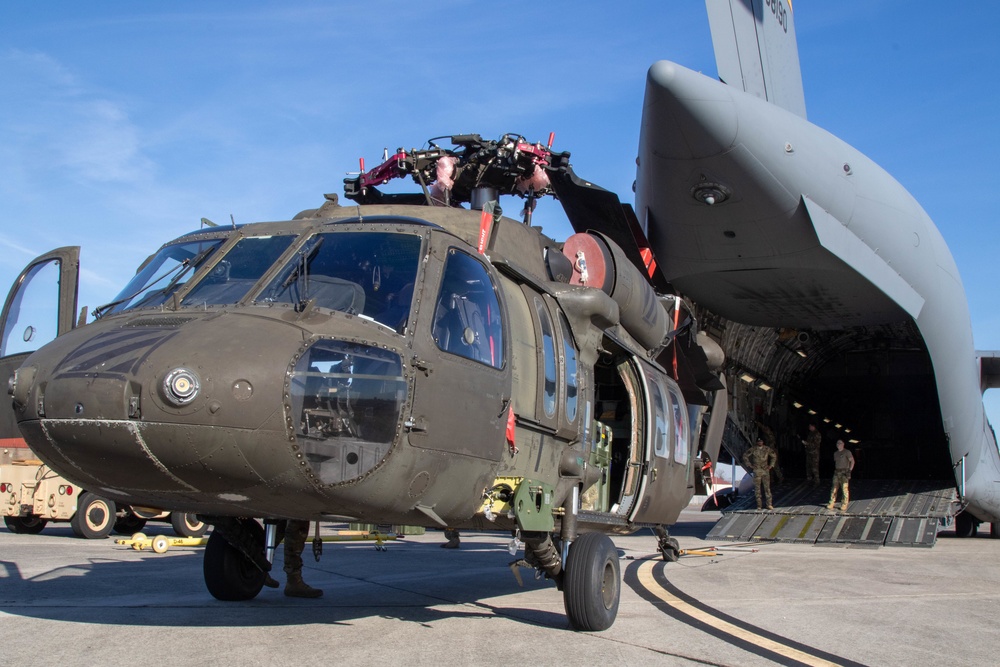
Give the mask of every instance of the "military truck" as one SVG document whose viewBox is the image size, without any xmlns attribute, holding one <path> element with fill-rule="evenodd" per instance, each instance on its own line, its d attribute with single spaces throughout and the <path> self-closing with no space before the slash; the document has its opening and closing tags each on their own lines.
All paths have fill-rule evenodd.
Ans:
<svg viewBox="0 0 1000 667">
<path fill-rule="evenodd" d="M 148 520 L 161 520 L 169 522 L 179 537 L 200 537 L 208 527 L 193 514 L 163 512 L 158 509 L 120 506 L 96 493 L 80 488 L 52 470 L 25 448 L 5 448 L 0 456 L 0 512 L 9 531 L 21 534 L 36 534 L 42 531 L 49 522 L 69 522 L 76 536 L 91 539 L 105 538 L 113 531 L 122 534 L 130 535 L 141 530 Z"/>
</svg>

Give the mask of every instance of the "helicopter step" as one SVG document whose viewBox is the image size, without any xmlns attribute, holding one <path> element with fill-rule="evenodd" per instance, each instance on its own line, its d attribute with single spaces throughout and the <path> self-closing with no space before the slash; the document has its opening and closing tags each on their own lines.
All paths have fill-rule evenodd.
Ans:
<svg viewBox="0 0 1000 667">
<path fill-rule="evenodd" d="M 823 545 L 847 545 L 859 547 L 900 546 L 930 547 L 934 545 L 940 521 L 956 513 L 955 488 L 946 481 L 923 480 L 855 480 L 851 482 L 851 501 L 845 511 L 828 510 L 826 506 L 829 497 L 826 485 L 810 486 L 801 480 L 789 480 L 773 489 L 773 510 L 756 510 L 754 496 L 743 496 L 723 511 L 723 517 L 708 534 L 708 538 L 738 541 L 762 540 Z"/>
</svg>

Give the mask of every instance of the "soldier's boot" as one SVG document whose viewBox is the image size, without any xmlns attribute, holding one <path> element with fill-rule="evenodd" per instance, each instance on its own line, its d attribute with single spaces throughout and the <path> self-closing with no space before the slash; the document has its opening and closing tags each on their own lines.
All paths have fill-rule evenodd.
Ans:
<svg viewBox="0 0 1000 667">
<path fill-rule="evenodd" d="M 848 507 L 849 503 L 849 494 L 845 488 L 843 500 L 841 507 L 841 511 L 846 511 Z"/>
<path fill-rule="evenodd" d="M 312 598 L 317 598 L 323 596 L 323 591 L 312 587 L 305 583 L 300 572 L 293 572 L 288 574 L 284 591 L 284 595 L 289 597 Z"/>
<path fill-rule="evenodd" d="M 448 542 L 440 545 L 441 548 L 452 549 L 460 548 L 460 533 L 456 530 L 447 529 L 443 532 Z"/>
<path fill-rule="evenodd" d="M 265 573 L 264 586 L 271 588 L 279 588 L 279 582 L 272 577 L 269 573 Z"/>
<path fill-rule="evenodd" d="M 828 510 L 833 510 L 835 506 L 835 499 L 831 499 L 827 505 L 826 506 Z"/>
</svg>

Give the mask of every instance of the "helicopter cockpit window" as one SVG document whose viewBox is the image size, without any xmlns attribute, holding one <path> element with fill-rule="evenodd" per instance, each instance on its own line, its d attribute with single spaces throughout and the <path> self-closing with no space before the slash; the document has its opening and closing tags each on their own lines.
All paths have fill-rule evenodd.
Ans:
<svg viewBox="0 0 1000 667">
<path fill-rule="evenodd" d="M 0 356 L 7 356 L 36 350 L 43 345 L 55 338 L 58 332 L 58 311 L 60 280 L 60 263 L 57 259 L 31 267 L 21 282 L 12 303 L 6 324 L 0 340 Z"/>
<path fill-rule="evenodd" d="M 154 257 L 145 264 L 113 301 L 95 309 L 94 316 L 98 317 L 137 308 L 157 307 L 163 304 L 189 280 L 197 270 L 226 239 L 224 238 L 211 239 L 176 243 L 161 248 Z"/>
<path fill-rule="evenodd" d="M 452 248 L 449 253 L 445 266 L 440 291 L 434 314 L 433 337 L 439 349 L 497 368 L 503 367 L 504 345 L 499 303 L 493 283 L 485 267 L 469 255 Z"/>
<path fill-rule="evenodd" d="M 290 235 L 284 236 L 258 236 L 242 238 L 227 252 L 183 299 L 182 306 L 222 305 L 235 303 L 241 300 L 254 285 L 289 246 L 295 237 Z"/>
<path fill-rule="evenodd" d="M 312 300 L 315 307 L 355 314 L 376 321 L 402 334 L 409 320 L 410 308 L 420 260 L 421 236 L 391 232 L 343 232 L 320 233 L 310 238 L 270 284 L 256 297 L 258 302 L 303 305 Z"/>
</svg>

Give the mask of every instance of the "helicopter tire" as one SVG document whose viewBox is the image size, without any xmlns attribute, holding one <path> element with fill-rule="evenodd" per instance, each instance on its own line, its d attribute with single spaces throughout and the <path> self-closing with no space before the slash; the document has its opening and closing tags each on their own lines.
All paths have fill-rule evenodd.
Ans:
<svg viewBox="0 0 1000 667">
<path fill-rule="evenodd" d="M 80 495 L 77 505 L 77 510 L 70 521 L 71 527 L 76 536 L 88 539 L 102 539 L 107 537 L 112 531 L 116 522 L 116 507 L 114 502 L 90 492 L 85 492 Z"/>
<path fill-rule="evenodd" d="M 17 534 L 37 534 L 41 532 L 47 524 L 47 520 L 32 514 L 24 517 L 4 517 L 5 524 L 10 531 Z"/>
<path fill-rule="evenodd" d="M 676 562 L 680 556 L 680 549 L 679 544 L 675 538 L 665 538 L 667 539 L 660 544 L 660 549 L 664 562 Z"/>
<path fill-rule="evenodd" d="M 208 525 L 198 519 L 196 514 L 188 513 L 173 512 L 171 515 L 171 523 L 174 531 L 177 536 L 182 537 L 194 538 L 203 536 L 208 529 Z"/>
<path fill-rule="evenodd" d="M 230 544 L 219 532 L 213 531 L 208 540 L 203 561 L 203 570 L 206 586 L 213 597 L 225 601 L 244 601 L 252 599 L 258 595 L 264 585 L 265 575 L 256 565 L 235 547 Z"/>
<path fill-rule="evenodd" d="M 617 550 L 609 537 L 601 533 L 583 533 L 571 544 L 563 579 L 564 606 L 570 623 L 575 630 L 586 631 L 601 631 L 610 627 L 616 618 L 620 600 L 621 576 Z"/>
</svg>

